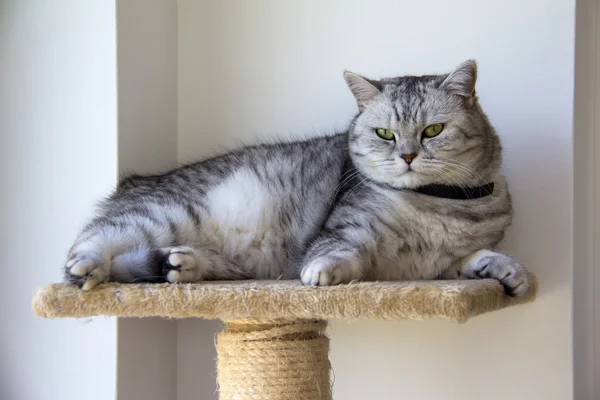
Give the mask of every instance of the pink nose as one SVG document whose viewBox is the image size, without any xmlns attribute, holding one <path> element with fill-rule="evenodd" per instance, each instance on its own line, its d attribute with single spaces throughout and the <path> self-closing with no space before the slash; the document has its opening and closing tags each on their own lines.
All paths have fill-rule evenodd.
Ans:
<svg viewBox="0 0 600 400">
<path fill-rule="evenodd" d="M 403 155 L 399 156 L 405 160 L 407 164 L 411 164 L 414 159 L 415 157 L 416 159 L 417 154 L 413 153 L 411 154 L 401 154 Z"/>
</svg>

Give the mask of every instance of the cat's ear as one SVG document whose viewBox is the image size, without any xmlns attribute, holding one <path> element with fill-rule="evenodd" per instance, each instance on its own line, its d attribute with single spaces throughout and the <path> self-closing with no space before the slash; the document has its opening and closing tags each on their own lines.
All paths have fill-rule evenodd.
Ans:
<svg viewBox="0 0 600 400">
<path fill-rule="evenodd" d="M 360 112 L 365 108 L 367 103 L 381 93 L 379 82 L 368 79 L 349 71 L 344 71 L 344 78 L 357 101 Z"/>
<path fill-rule="evenodd" d="M 464 97 L 466 100 L 470 100 L 474 96 L 477 77 L 477 63 L 473 60 L 467 60 L 454 69 L 443 81 L 440 86 L 440 88 L 444 89 L 450 93 Z"/>
</svg>

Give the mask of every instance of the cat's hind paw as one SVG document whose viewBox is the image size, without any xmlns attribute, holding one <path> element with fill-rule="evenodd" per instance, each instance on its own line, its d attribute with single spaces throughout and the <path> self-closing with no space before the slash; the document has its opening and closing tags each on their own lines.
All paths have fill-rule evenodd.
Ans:
<svg viewBox="0 0 600 400">
<path fill-rule="evenodd" d="M 74 255 L 65 263 L 64 272 L 65 281 L 77 285 L 84 291 L 91 290 L 99 284 L 107 281 L 109 276 L 106 266 L 104 266 L 99 258 L 87 255 Z"/>
<path fill-rule="evenodd" d="M 200 278 L 197 267 L 196 252 L 190 247 L 181 246 L 164 249 L 165 257 L 163 265 L 163 274 L 167 282 L 173 283 L 176 282 L 194 282 L 200 280 Z"/>
</svg>

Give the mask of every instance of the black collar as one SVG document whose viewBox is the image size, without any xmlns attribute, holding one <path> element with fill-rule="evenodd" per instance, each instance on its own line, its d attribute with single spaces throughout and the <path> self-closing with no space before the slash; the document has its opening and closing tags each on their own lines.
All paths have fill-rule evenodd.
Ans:
<svg viewBox="0 0 600 400">
<path fill-rule="evenodd" d="M 491 195 L 493 193 L 494 183 L 492 182 L 476 187 L 469 187 L 465 188 L 457 186 L 434 184 L 426 185 L 412 190 L 416 192 L 431 196 L 450 199 L 463 200 L 477 199 Z"/>
</svg>

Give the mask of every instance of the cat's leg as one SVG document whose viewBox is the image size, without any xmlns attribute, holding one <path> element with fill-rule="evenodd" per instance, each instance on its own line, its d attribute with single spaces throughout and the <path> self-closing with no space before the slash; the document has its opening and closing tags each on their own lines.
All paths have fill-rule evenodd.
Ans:
<svg viewBox="0 0 600 400">
<path fill-rule="evenodd" d="M 341 253 L 328 255 L 314 259 L 304 266 L 301 272 L 301 280 L 304 285 L 320 286 L 335 285 L 359 280 L 363 277 L 362 268 L 362 264 L 361 259 L 350 253 L 344 254 Z"/>
<path fill-rule="evenodd" d="M 341 284 L 363 279 L 367 276 L 367 272 L 372 269 L 370 254 L 376 254 L 377 245 L 374 232 L 369 219 L 351 207 L 344 207 L 338 209 L 329 217 L 321 234 L 309 246 L 304 256 L 303 268 L 300 273 L 302 284 L 323 286 Z"/>
<path fill-rule="evenodd" d="M 525 294 L 529 287 L 529 278 L 525 267 L 515 259 L 502 253 L 484 249 L 476 252 L 454 263 L 449 269 L 444 272 L 442 277 L 446 279 L 459 279 L 463 278 L 476 279 L 490 278 L 498 280 L 504 287 L 507 294 L 514 296 L 521 296 Z"/>
<path fill-rule="evenodd" d="M 305 262 L 300 274 L 301 282 L 306 285 L 322 286 L 346 283 L 364 278 L 365 262 L 364 254 L 365 250 L 355 246 L 349 241 L 341 233 L 330 236 L 322 236 L 310 247 L 305 257 Z"/>
<path fill-rule="evenodd" d="M 79 236 L 70 250 L 64 268 L 65 280 L 88 290 L 103 282 L 112 281 L 131 283 L 136 282 L 160 282 L 165 280 L 162 274 L 162 263 L 164 256 L 159 250 L 159 244 L 165 245 L 171 240 L 160 223 L 139 219 L 135 221 L 130 217 L 117 217 L 113 218 L 99 218 L 93 221 L 88 226 Z"/>
<path fill-rule="evenodd" d="M 159 252 L 151 246 L 148 232 L 134 225 L 109 223 L 90 227 L 80 235 L 69 252 L 64 269 L 65 280 L 88 290 L 101 283 L 109 281 L 130 282 L 143 281 L 150 282 L 161 281 L 162 277 L 160 269 L 161 256 Z"/>
<path fill-rule="evenodd" d="M 67 261 L 64 267 L 64 275 L 65 281 L 79 286 L 84 290 L 89 290 L 101 283 L 108 281 L 110 276 L 109 260 L 104 257 L 100 251 L 81 251 L 70 253 Z"/>
<path fill-rule="evenodd" d="M 226 280 L 239 279 L 249 279 L 248 274 L 234 262 L 216 251 L 199 247 L 178 246 L 160 249 L 164 256 L 163 267 L 163 273 L 164 277 L 167 282 L 195 282 L 203 280 L 211 280 L 222 279 Z"/>
</svg>

